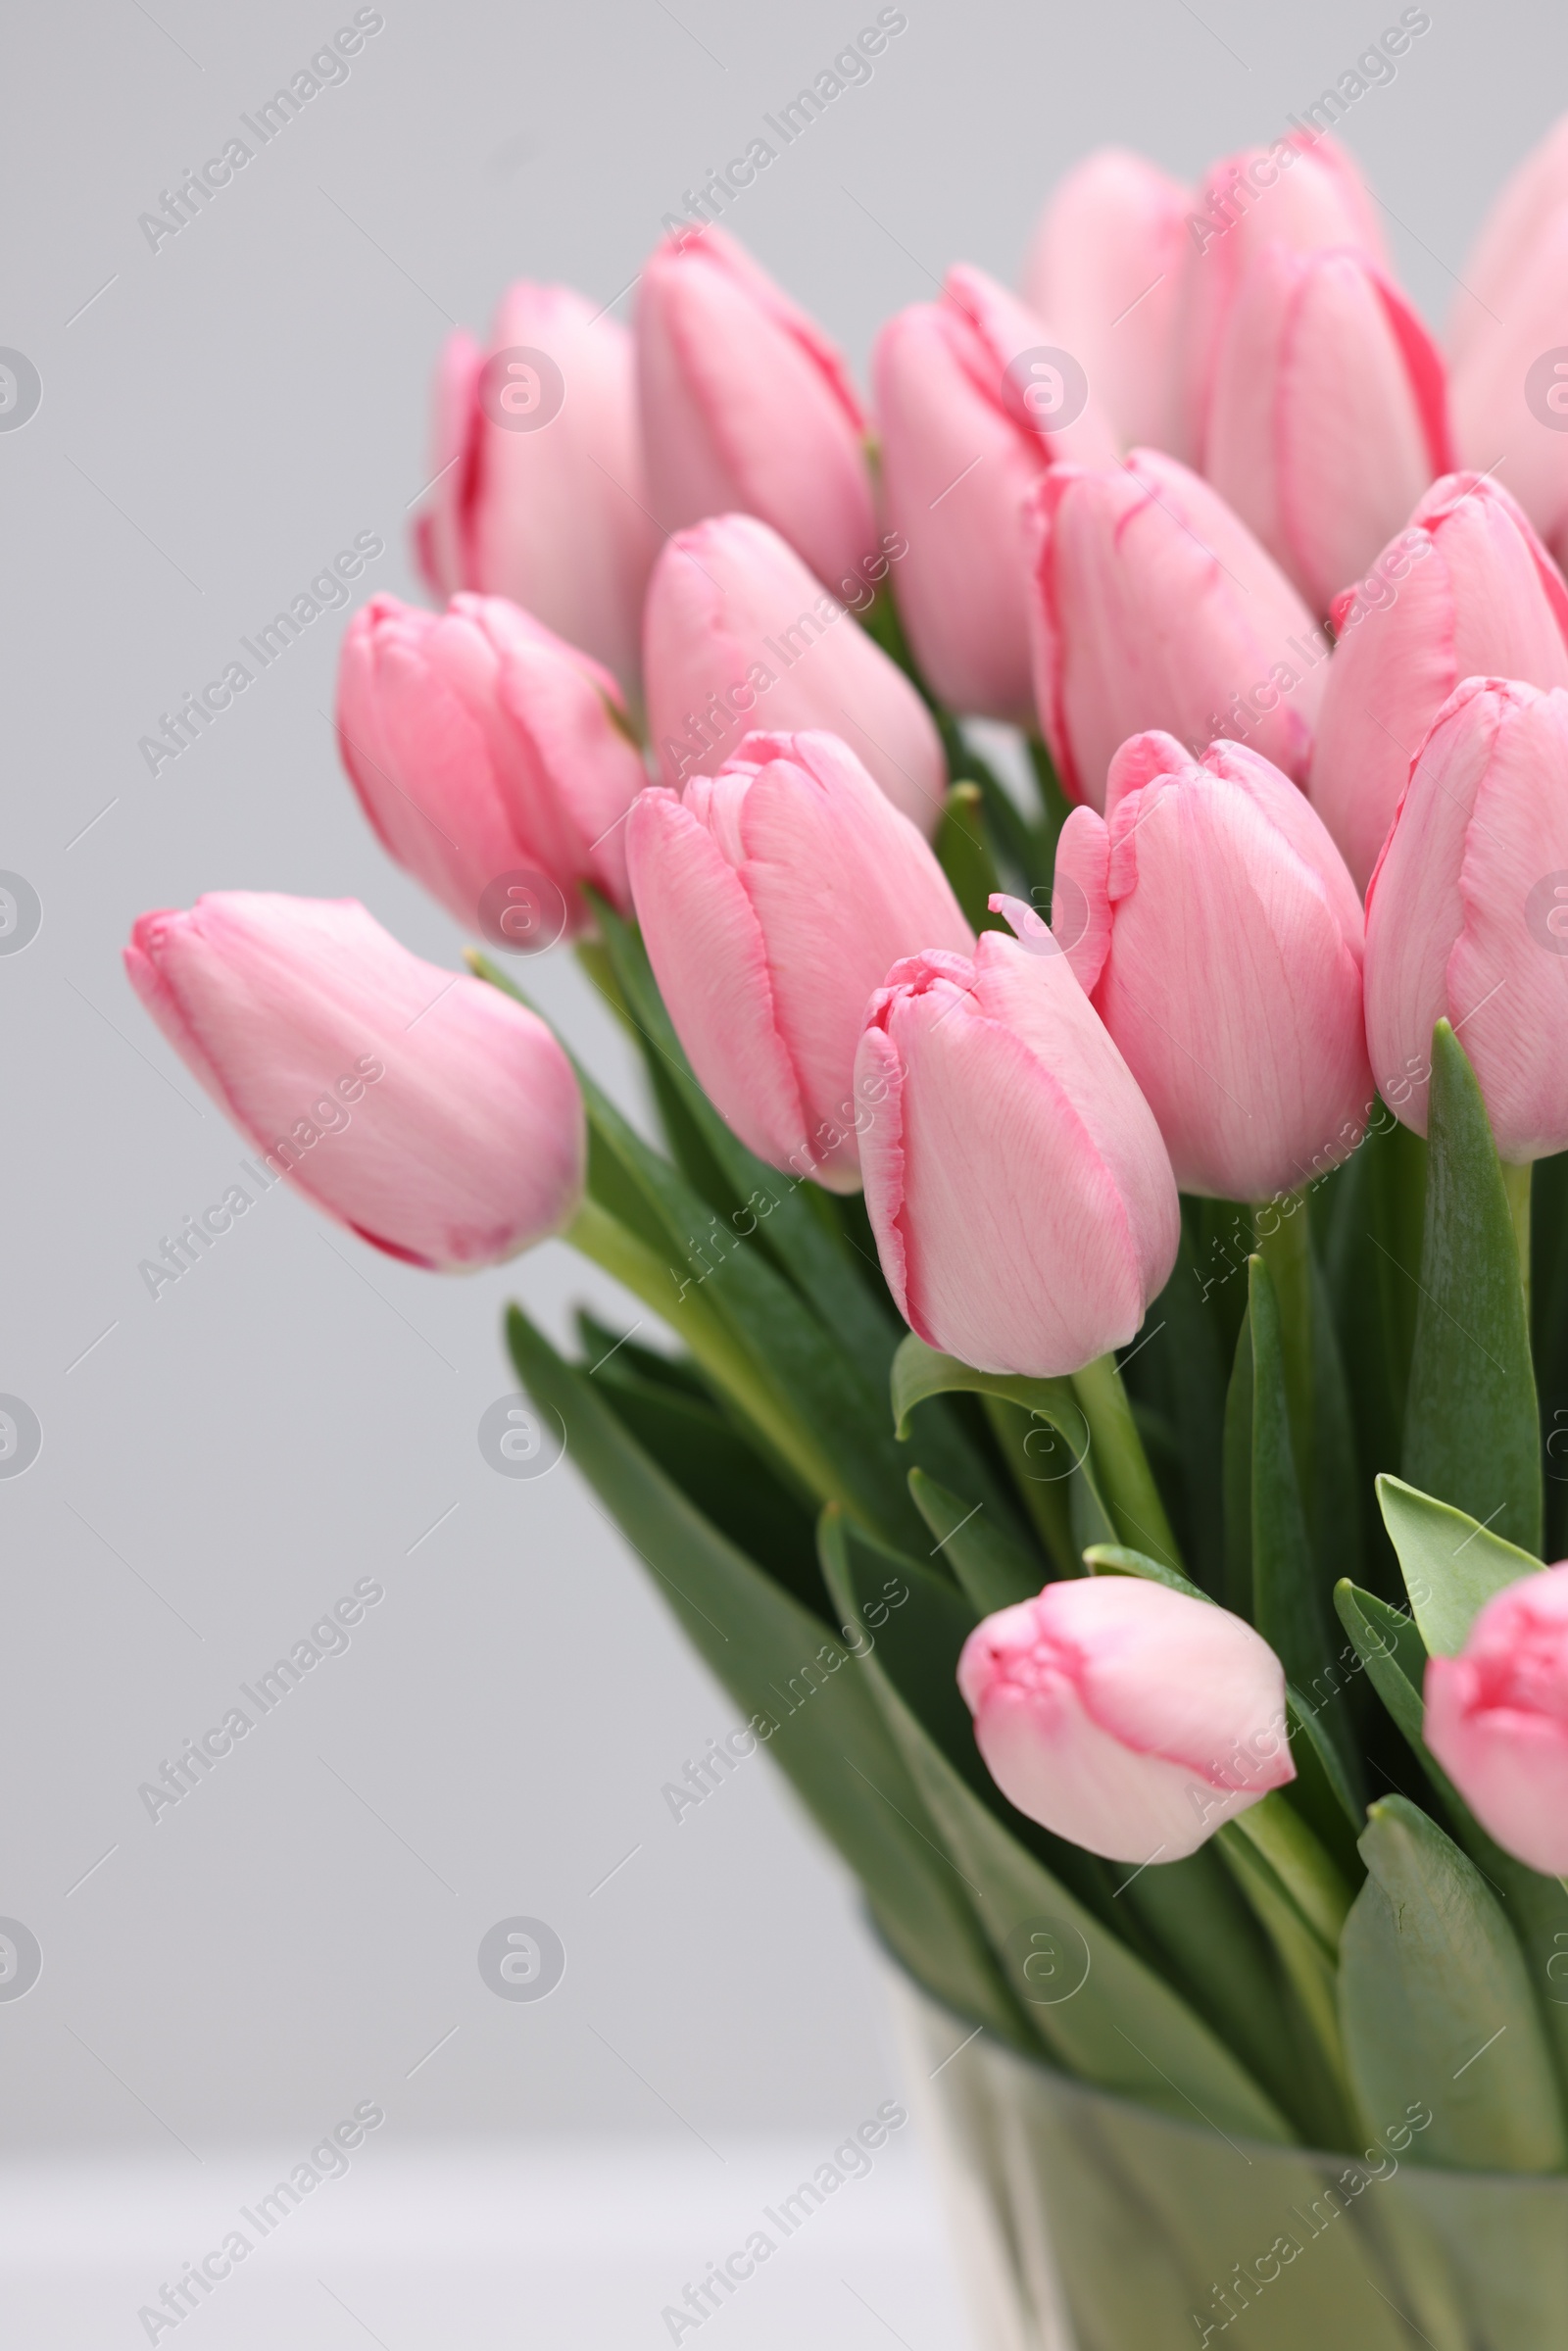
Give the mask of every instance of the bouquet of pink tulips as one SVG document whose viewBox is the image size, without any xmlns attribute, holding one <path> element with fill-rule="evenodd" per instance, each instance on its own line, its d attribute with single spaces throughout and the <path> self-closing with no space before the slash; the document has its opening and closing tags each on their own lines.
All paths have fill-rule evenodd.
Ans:
<svg viewBox="0 0 1568 2351">
<path fill-rule="evenodd" d="M 1483 237 L 1446 364 L 1387 270 L 1375 210 L 1344 152 L 1304 132 L 1226 161 L 1194 192 L 1122 153 L 1080 166 L 1047 209 L 1020 297 L 967 267 L 877 338 L 874 428 L 836 348 L 714 221 L 670 235 L 642 272 L 633 335 L 569 290 L 514 285 L 487 348 L 456 334 L 442 357 L 420 559 L 442 611 L 376 596 L 347 629 L 338 701 L 342 760 L 380 843 L 484 943 L 459 977 L 411 956 L 356 906 L 226 893 L 136 924 L 129 976 L 165 1034 L 269 1162 L 363 1238 L 416 1264 L 456 1272 L 564 1235 L 655 1317 L 631 1338 L 583 1314 L 578 1363 L 514 1308 L 507 1335 L 539 1445 L 566 1451 L 615 1514 L 688 1636 L 859 1880 L 879 1935 L 955 2044 L 972 2183 L 1008 2214 L 1010 2344 L 1163 2347 L 1246 2326 L 1248 2343 L 1538 2351 L 1568 2286 L 1568 126 L 1525 165 Z M 602 1092 L 522 998 L 522 956 L 568 937 L 642 1052 L 662 1149 Z M 719 2273 L 665 2321 L 677 2342 L 731 2290 Z M 1027 2250 L 1033 2193 L 1055 2239 L 1054 2285 Z"/>
</svg>

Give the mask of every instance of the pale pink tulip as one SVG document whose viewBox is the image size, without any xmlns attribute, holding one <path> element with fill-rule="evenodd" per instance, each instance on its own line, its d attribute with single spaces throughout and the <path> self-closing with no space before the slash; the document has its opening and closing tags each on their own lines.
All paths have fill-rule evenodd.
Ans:
<svg viewBox="0 0 1568 2351">
<path fill-rule="evenodd" d="M 771 528 L 751 516 L 731 514 L 676 534 L 662 552 L 651 582 L 644 628 L 650 732 L 664 782 L 677 787 L 694 774 L 715 772 L 759 726 L 773 734 L 817 728 L 842 735 L 893 804 L 931 836 L 940 818 L 948 772 L 939 735 L 922 700 L 908 680 Z"/>
<path fill-rule="evenodd" d="M 1236 291 L 1217 363 L 1209 420 L 1206 474 L 1319 614 L 1368 567 L 1436 476 L 1451 467 L 1443 362 L 1419 318 L 1392 282 L 1365 254 L 1348 249 L 1300 253 L 1275 242 L 1257 254 Z"/>
<path fill-rule="evenodd" d="M 1179 310 L 1177 451 L 1188 463 L 1206 467 L 1210 401 L 1220 346 L 1236 292 L 1253 257 L 1272 241 L 1299 252 L 1349 245 L 1386 264 L 1386 244 L 1373 203 L 1349 156 L 1333 138 L 1295 131 L 1269 149 L 1243 150 L 1215 164 L 1199 187 L 1191 216 Z"/>
<path fill-rule="evenodd" d="M 1036 551 L 1030 607 L 1039 721 L 1069 798 L 1102 808 L 1109 759 L 1127 736 L 1151 728 L 1168 729 L 1196 753 L 1217 736 L 1242 739 L 1298 781 L 1305 775 L 1328 653 L 1305 605 L 1274 562 L 1213 489 L 1171 458 L 1142 449 L 1121 465 L 1092 470 L 1060 465 L 1044 475 L 1031 507 Z"/>
<path fill-rule="evenodd" d="M 1544 688 L 1568 685 L 1568 589 L 1513 499 L 1490 478 L 1458 472 L 1437 481 L 1362 581 L 1336 600 L 1332 612 L 1337 642 L 1322 700 L 1308 783 L 1310 798 L 1341 849 L 1358 888 L 1364 891 L 1408 777 L 1410 765 L 1442 705 L 1463 678 L 1473 675 L 1512 676 Z"/>
<path fill-rule="evenodd" d="M 1426 1133 L 1432 1032 L 1440 1016 L 1450 1020 L 1475 1070 L 1500 1157 L 1522 1165 L 1568 1148 L 1568 694 L 1497 679 L 1470 678 L 1444 705 L 1420 754 L 1367 895 L 1365 979 L 1367 1035 L 1378 1088 L 1403 1124 Z"/>
<path fill-rule="evenodd" d="M 1115 444 L 1064 341 L 980 269 L 950 270 L 941 302 L 904 310 L 883 327 L 873 357 L 886 517 L 906 546 L 898 573 L 897 602 L 916 658 L 931 691 L 953 710 L 1028 723 L 1031 706 L 1027 594 L 1029 549 L 1022 501 L 1052 462 L 1108 463 Z"/>
<path fill-rule="evenodd" d="M 1496 1592 L 1478 1612 L 1458 1656 L 1431 1656 L 1425 1671 L 1425 1739 L 1485 1831 L 1507 1852 L 1547 1877 L 1568 1875 L 1568 1562 L 1561 1562 Z"/>
<path fill-rule="evenodd" d="M 1453 430 L 1462 463 L 1483 469 L 1499 471 L 1559 564 L 1568 563 L 1568 202 L 1556 203 L 1518 256 L 1499 300 L 1506 306 L 1473 331 L 1463 359 L 1455 362 L 1452 382 Z"/>
<path fill-rule="evenodd" d="M 897 960 L 926 945 L 966 951 L 973 937 L 937 860 L 916 828 L 897 811 L 847 747 L 830 733 L 751 734 L 717 775 L 694 777 L 680 800 L 664 789 L 646 792 L 631 813 L 628 850 L 637 913 L 662 994 L 699 1081 L 731 1127 L 759 1156 L 842 1192 L 859 1188 L 858 1128 L 875 1115 L 853 1102 L 855 1060 L 867 1002 Z"/>
<path fill-rule="evenodd" d="M 981 1369 L 1039 1377 L 1069 1373 L 1132 1339 L 1171 1269 L 1180 1233 L 1176 1187 L 1153 1115 L 1052 936 L 1037 924 L 1029 946 L 995 930 L 982 933 L 972 956 L 932 951 L 896 965 L 870 1004 L 856 1065 L 857 1096 L 877 1105 L 859 1145 L 866 1201 L 885 1276 L 902 1314 L 922 1339 Z"/>
<path fill-rule="evenodd" d="M 652 510 L 667 531 L 734 511 L 758 515 L 789 542 L 813 573 L 845 595 L 877 546 L 866 448 L 867 423 L 843 357 L 818 326 L 722 228 L 710 226 L 670 236 L 650 255 L 640 280 L 636 323 L 639 392 Z"/>
<path fill-rule="evenodd" d="M 130 982 L 169 1042 L 276 1177 L 285 1173 L 316 1205 L 387 1253 L 435 1270 L 462 1271 L 499 1261 L 568 1226 L 581 1200 L 585 1163 L 584 1107 L 568 1058 L 545 1023 L 493 986 L 432 966 L 408 953 L 355 901 L 315 901 L 270 894 L 212 893 L 191 908 L 141 915 L 124 955 Z"/>
<path fill-rule="evenodd" d="M 497 309 L 488 350 L 461 329 L 448 338 L 435 377 L 429 499 L 415 524 L 416 547 L 423 576 L 439 600 L 465 589 L 510 597 L 557 633 L 595 656 L 628 685 L 635 680 L 641 601 L 654 549 L 639 445 L 630 338 L 619 323 L 571 288 L 517 281 Z"/>
<path fill-rule="evenodd" d="M 1564 115 L 1511 173 L 1489 212 L 1454 291 L 1448 323 L 1447 348 L 1456 370 L 1493 327 L 1509 317 L 1517 278 L 1543 233 L 1549 231 L 1558 213 L 1568 207 L 1568 117 Z"/>
<path fill-rule="evenodd" d="M 1122 446 L 1171 446 L 1174 426 L 1175 351 L 1191 192 L 1145 158 L 1124 149 L 1105 148 L 1094 151 L 1059 182 L 1040 219 L 1024 270 L 1023 297 L 1082 365 Z"/>
<path fill-rule="evenodd" d="M 507 874 L 535 873 L 559 895 L 559 930 L 579 931 L 588 921 L 580 887 L 589 883 L 622 908 L 627 905 L 623 818 L 648 777 L 612 673 L 504 599 L 459 595 L 441 616 L 379 595 L 357 612 L 343 639 L 336 708 L 340 752 L 363 807 L 386 849 L 465 925 L 493 929 L 488 896 Z"/>
<path fill-rule="evenodd" d="M 957 1674 L 982 1757 L 1004 1796 L 1028 1817 L 1092 1853 L 1126 1864 L 1169 1863 L 1196 1851 L 1222 1824 L 1296 1777 L 1289 1749 L 1283 1668 L 1271 1648 L 1243 1618 L 1152 1582 L 1108 1575 L 1052 1582 L 1036 1597 L 988 1617 L 968 1636 Z"/>
<path fill-rule="evenodd" d="M 1104 819 L 1086 807 L 1071 811 L 1058 842 L 1054 900 L 1054 933 L 1154 1113 L 1182 1191 L 1246 1202 L 1293 1191 L 1347 1157 L 1362 1136 L 1374 1096 L 1361 1006 L 1363 925 L 1360 900 L 1331 838 L 1298 789 L 1265 759 L 1238 745 L 1216 741 L 1196 763 L 1169 734 L 1133 737 L 1110 763 Z"/>
</svg>

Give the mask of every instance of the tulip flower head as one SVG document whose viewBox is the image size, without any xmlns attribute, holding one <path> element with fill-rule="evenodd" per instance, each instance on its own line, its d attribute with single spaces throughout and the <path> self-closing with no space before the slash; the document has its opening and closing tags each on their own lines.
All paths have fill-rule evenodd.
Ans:
<svg viewBox="0 0 1568 2351">
<path fill-rule="evenodd" d="M 1037 1597 L 989 1616 L 970 1634 L 960 1657 L 957 1682 L 972 1714 L 979 1752 L 1004 1794 L 1026 1816 L 1092 1852 L 1122 1863 L 1171 1862 L 1194 1852 L 1220 1825 L 1296 1777 L 1286 1729 L 1284 1669 L 1266 1642 L 1244 1619 L 1154 1583 L 1114 1575 L 1051 1582 Z"/>
<path fill-rule="evenodd" d="M 1425 1740 L 1487 1833 L 1506 1851 L 1548 1877 L 1568 1875 L 1568 1562 L 1560 1562 L 1538 1574 L 1528 1574 L 1489 1598 L 1476 1617 L 1459 1655 L 1430 1657 L 1425 1674 Z"/>
</svg>

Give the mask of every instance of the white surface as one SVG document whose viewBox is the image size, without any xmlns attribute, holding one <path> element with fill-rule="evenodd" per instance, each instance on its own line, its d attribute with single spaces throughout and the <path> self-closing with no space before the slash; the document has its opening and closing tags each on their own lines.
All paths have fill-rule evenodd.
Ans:
<svg viewBox="0 0 1568 2351">
<path fill-rule="evenodd" d="M 867 2176 L 850 2179 L 787 2239 L 763 2216 L 832 2154 L 830 2135 L 728 2142 L 722 2154 L 663 2139 L 556 2141 L 522 2154 L 501 2142 L 460 2144 L 416 2155 L 368 2137 L 345 2176 L 326 2180 L 262 2241 L 239 2216 L 298 2163 L 304 2147 L 240 2148 L 208 2163 L 51 2164 L 0 2171 L 0 2338 L 10 2351 L 119 2351 L 151 2339 L 137 2312 L 238 2226 L 255 2248 L 192 2314 L 155 2338 L 181 2351 L 641 2351 L 675 2340 L 662 2311 L 760 2227 L 778 2248 L 717 2312 L 677 2338 L 711 2351 L 967 2351 L 939 2213 L 911 2127 L 877 2152 Z"/>
</svg>

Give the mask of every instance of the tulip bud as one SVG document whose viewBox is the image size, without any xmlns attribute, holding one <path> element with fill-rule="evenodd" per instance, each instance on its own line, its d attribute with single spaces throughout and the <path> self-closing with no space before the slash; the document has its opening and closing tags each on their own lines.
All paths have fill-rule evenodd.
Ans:
<svg viewBox="0 0 1568 2351">
<path fill-rule="evenodd" d="M 1296 589 L 1216 493 L 1173 459 L 1141 449 L 1122 465 L 1092 470 L 1061 465 L 1046 473 L 1032 502 L 1036 549 L 1030 609 L 1037 706 L 1042 728 L 1068 797 L 1100 808 L 1112 753 L 1130 734 L 1156 727 L 1177 735 L 1195 754 L 1216 736 L 1240 738 L 1298 781 L 1305 774 L 1328 652 Z"/>
<path fill-rule="evenodd" d="M 1065 457 L 1086 464 L 1109 463 L 1116 454 L 1110 432 L 1089 401 L 1089 384 L 1075 354 L 1057 347 L 1061 339 L 981 270 L 959 268 L 950 271 L 940 304 L 912 306 L 886 323 L 875 346 L 873 371 L 882 440 L 882 480 L 886 516 L 907 548 L 899 570 L 899 610 L 925 679 L 939 700 L 956 710 L 1028 724 L 1032 703 L 1027 613 L 1028 543 L 1021 503 L 1050 464 Z"/>
<path fill-rule="evenodd" d="M 1407 789 L 1367 895 L 1365 979 L 1367 1036 L 1379 1090 L 1403 1124 L 1426 1134 L 1433 1027 L 1445 1017 L 1460 1035 L 1486 1104 L 1501 1159 L 1523 1165 L 1568 1148 L 1568 1059 L 1561 1043 L 1568 1009 L 1568 690 L 1546 692 L 1508 680 L 1470 678 L 1445 704 L 1412 768 Z"/>
<path fill-rule="evenodd" d="M 1507 1585 L 1480 1608 L 1458 1656 L 1431 1656 L 1425 1670 L 1425 1740 L 1484 1829 L 1507 1852 L 1547 1877 L 1568 1875 L 1568 1561 Z"/>
<path fill-rule="evenodd" d="M 760 1157 L 843 1193 L 859 1188 L 858 1134 L 877 1113 L 853 1100 L 856 1053 L 867 1002 L 896 961 L 927 944 L 966 951 L 973 937 L 933 853 L 841 741 L 827 733 L 751 734 L 717 775 L 694 777 L 680 800 L 663 790 L 646 791 L 631 813 L 628 853 L 637 910 L 656 978 L 696 1076 L 725 1119 Z"/>
<path fill-rule="evenodd" d="M 1324 689 L 1308 784 L 1309 797 L 1341 849 L 1358 889 L 1365 890 L 1417 753 L 1441 707 L 1465 676 L 1512 676 L 1544 688 L 1568 686 L 1568 590 L 1513 498 L 1487 477 L 1458 472 L 1437 481 L 1362 581 L 1337 599 L 1331 612 L 1338 640 Z"/>
<path fill-rule="evenodd" d="M 1122 446 L 1171 446 L 1174 425 L 1175 357 L 1179 295 L 1188 237 L 1189 190 L 1140 155 L 1112 147 L 1095 151 L 1061 180 L 1040 219 L 1024 272 L 1023 299 L 1053 327 L 1083 367 Z"/>
<path fill-rule="evenodd" d="M 340 752 L 359 798 L 383 846 L 466 926 L 478 927 L 498 945 L 507 878 L 524 883 L 539 946 L 587 923 L 580 886 L 589 883 L 622 908 L 627 904 L 623 818 L 647 779 L 618 688 L 609 672 L 505 599 L 459 595 L 440 616 L 382 595 L 358 611 L 343 639 L 337 708 Z"/>
<path fill-rule="evenodd" d="M 137 920 L 124 959 L 131 984 L 174 1050 L 260 1155 L 272 1180 L 285 1173 L 321 1209 L 387 1253 L 434 1270 L 461 1271 L 495 1263 L 566 1227 L 580 1205 L 586 1151 L 583 1105 L 568 1058 L 543 1021 L 495 988 L 423 962 L 391 938 L 356 901 L 313 901 L 271 894 L 212 893 L 190 909 L 150 912 Z"/>
<path fill-rule="evenodd" d="M 722 228 L 679 231 L 656 248 L 641 273 L 636 323 L 639 392 L 652 509 L 666 531 L 733 512 L 756 514 L 785 538 L 815 576 L 834 583 L 857 572 L 876 549 L 876 533 L 865 446 L 867 425 L 843 356 L 814 322 Z"/>
<path fill-rule="evenodd" d="M 1518 274 L 1561 208 L 1568 207 L 1568 115 L 1559 120 L 1510 175 L 1491 208 L 1455 289 L 1446 339 L 1452 367 L 1459 371 L 1493 325 L 1509 316 Z"/>
<path fill-rule="evenodd" d="M 1293 132 L 1270 148 L 1243 151 L 1217 162 L 1197 190 L 1195 210 L 1187 217 L 1190 239 L 1177 312 L 1181 321 L 1177 365 L 1178 451 L 1188 462 L 1206 469 L 1209 406 L 1220 347 L 1235 294 L 1254 256 L 1272 241 L 1300 252 L 1351 246 L 1386 267 L 1386 245 L 1370 195 L 1347 152 L 1331 136 Z"/>
<path fill-rule="evenodd" d="M 1498 469 L 1559 564 L 1568 563 L 1568 350 L 1562 290 L 1568 279 L 1568 199 L 1557 203 L 1520 252 L 1506 278 L 1506 311 L 1477 327 L 1463 359 L 1454 363 L 1451 392 L 1455 438 L 1462 463 L 1491 471 Z"/>
<path fill-rule="evenodd" d="M 1070 813 L 1058 843 L 1054 908 L 1056 936 L 1155 1117 L 1182 1191 L 1247 1202 L 1290 1192 L 1346 1158 L 1361 1138 L 1374 1094 L 1361 1010 L 1363 917 L 1354 887 L 1329 835 L 1299 791 L 1261 757 L 1218 741 L 1195 763 L 1170 736 L 1152 732 L 1129 740 L 1110 763 L 1105 819 L 1083 807 Z"/>
<path fill-rule="evenodd" d="M 572 289 L 519 281 L 511 287 L 497 310 L 488 354 L 465 331 L 449 336 L 435 378 L 429 501 L 415 523 L 416 552 L 425 580 L 438 600 L 464 589 L 510 597 L 555 632 L 593 655 L 628 685 L 635 680 L 641 603 L 653 550 L 637 427 L 631 345 L 625 329 Z"/>
<path fill-rule="evenodd" d="M 922 700 L 905 675 L 766 524 L 743 514 L 720 515 L 675 535 L 660 555 L 651 583 L 644 626 L 650 729 L 663 780 L 677 788 L 695 773 L 714 773 L 760 724 L 771 735 L 817 728 L 842 734 L 890 801 L 930 837 L 940 819 L 948 773 L 939 735 Z"/>
<path fill-rule="evenodd" d="M 927 1343 L 984 1370 L 1040 1377 L 1071 1373 L 1132 1339 L 1173 1265 L 1180 1230 L 1175 1181 L 1153 1118 L 1116 1048 L 1048 932 L 1025 945 L 997 931 L 983 932 L 971 957 L 933 950 L 895 965 L 868 1007 L 856 1068 L 857 1096 L 879 1105 L 860 1142 L 865 1197 L 885 1277 L 903 1316 Z"/>
<path fill-rule="evenodd" d="M 1029 1818 L 1095 1854 L 1123 1863 L 1172 1862 L 1194 1852 L 1219 1826 L 1296 1777 L 1289 1750 L 1283 1668 L 1263 1638 L 1235 1614 L 1152 1582 L 1106 1575 L 1052 1582 L 1035 1597 L 986 1618 L 970 1635 L 960 1656 L 957 1682 L 972 1714 L 980 1753 L 1004 1796 Z"/>
<path fill-rule="evenodd" d="M 1443 363 L 1418 317 L 1372 260 L 1356 251 L 1299 253 L 1273 243 L 1256 255 L 1236 292 L 1218 358 L 1209 418 L 1206 474 L 1320 615 L 1328 612 L 1334 596 L 1367 568 L 1436 476 L 1451 466 Z"/>
</svg>

